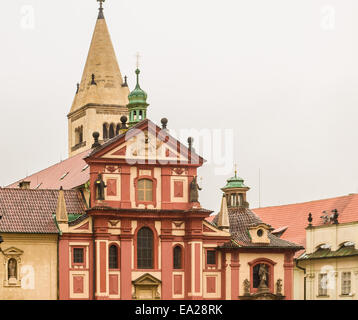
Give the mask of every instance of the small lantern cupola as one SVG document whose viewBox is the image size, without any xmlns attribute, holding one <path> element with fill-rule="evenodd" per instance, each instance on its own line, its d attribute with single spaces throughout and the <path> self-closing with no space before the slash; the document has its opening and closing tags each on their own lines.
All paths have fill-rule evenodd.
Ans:
<svg viewBox="0 0 358 320">
<path fill-rule="evenodd" d="M 221 189 L 225 194 L 227 200 L 227 204 L 228 208 L 233 207 L 248 207 L 248 203 L 246 201 L 246 193 L 250 188 L 245 185 L 243 179 L 237 176 L 237 170 L 235 170 L 235 176 L 227 180 L 227 184 Z"/>
<path fill-rule="evenodd" d="M 139 77 L 140 71 L 138 68 L 136 69 L 137 81 L 136 88 L 128 95 L 129 103 L 127 106 L 129 111 L 129 125 L 130 127 L 145 119 L 146 119 L 147 113 L 147 108 L 149 105 L 147 102 L 147 93 L 143 90 L 140 88 L 139 81 Z"/>
</svg>

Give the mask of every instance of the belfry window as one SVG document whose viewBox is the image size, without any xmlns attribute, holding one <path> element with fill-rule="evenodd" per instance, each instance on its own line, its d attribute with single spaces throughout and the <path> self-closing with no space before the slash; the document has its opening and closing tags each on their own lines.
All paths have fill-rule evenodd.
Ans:
<svg viewBox="0 0 358 320">
<path fill-rule="evenodd" d="M 116 245 L 111 245 L 109 248 L 109 269 L 118 269 L 118 249 Z"/>
<path fill-rule="evenodd" d="M 115 135 L 115 125 L 113 124 L 111 124 L 109 130 L 109 137 L 110 139 L 114 137 Z"/>
<path fill-rule="evenodd" d="M 176 246 L 173 251 L 173 268 L 176 269 L 182 269 L 182 248 L 180 246 Z"/>
<path fill-rule="evenodd" d="M 103 125 L 103 138 L 104 140 L 108 139 L 109 134 L 108 133 L 108 125 L 109 124 L 105 123 Z"/>
<path fill-rule="evenodd" d="M 151 229 L 147 227 L 144 227 L 138 231 L 137 240 L 137 265 L 138 269 L 152 269 L 153 267 L 153 245 L 154 238 L 153 233 Z"/>
<path fill-rule="evenodd" d="M 153 183 L 151 180 L 147 179 L 140 179 L 142 180 L 138 180 L 137 192 L 138 194 L 138 201 L 150 202 L 153 201 Z"/>
</svg>

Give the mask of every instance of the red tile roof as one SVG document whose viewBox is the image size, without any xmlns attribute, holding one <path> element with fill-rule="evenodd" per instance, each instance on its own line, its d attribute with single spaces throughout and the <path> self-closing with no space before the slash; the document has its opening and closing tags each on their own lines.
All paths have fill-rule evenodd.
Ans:
<svg viewBox="0 0 358 320">
<path fill-rule="evenodd" d="M 2 218 L 0 221 L 0 232 L 9 233 L 43 233 L 48 234 L 59 233 L 52 215 L 56 212 L 58 196 L 59 190 L 33 190 L 11 189 L 0 189 L 0 214 Z M 68 213 L 85 214 L 85 207 L 79 192 L 74 190 L 65 190 L 65 200 Z"/>
<path fill-rule="evenodd" d="M 231 239 L 236 241 L 240 246 L 240 247 L 251 248 L 263 247 L 268 248 L 278 248 L 291 249 L 297 251 L 303 248 L 302 247 L 292 242 L 281 239 L 270 232 L 268 232 L 268 237 L 270 240 L 270 242 L 266 244 L 262 244 L 253 243 L 251 238 L 249 234 L 249 228 L 255 226 L 262 224 L 263 222 L 253 211 L 247 208 L 240 207 L 238 208 L 228 208 L 228 212 L 230 224 L 230 229 Z M 217 226 L 218 219 L 218 215 L 216 215 L 211 223 Z"/>
<path fill-rule="evenodd" d="M 65 189 L 72 189 L 79 186 L 85 184 L 89 179 L 89 168 L 84 169 L 87 165 L 83 159 L 92 151 L 88 150 L 65 160 L 52 166 L 14 183 L 8 186 L 8 188 L 19 188 L 19 182 L 24 181 L 30 181 L 30 189 L 52 189 L 59 190 L 61 186 Z"/>
<path fill-rule="evenodd" d="M 323 225 L 323 219 L 319 218 L 324 214 L 321 212 L 326 211 L 330 214 L 332 209 L 337 209 L 339 214 L 338 221 L 342 223 L 358 221 L 358 194 L 352 194 L 350 195 L 327 199 L 313 201 L 302 203 L 286 205 L 252 209 L 261 219 L 271 225 L 276 229 L 285 226 L 289 226 L 283 234 L 281 238 L 305 246 L 306 236 L 305 228 L 308 226 L 308 214 L 311 213 L 313 218 L 312 225 L 314 226 Z"/>
</svg>

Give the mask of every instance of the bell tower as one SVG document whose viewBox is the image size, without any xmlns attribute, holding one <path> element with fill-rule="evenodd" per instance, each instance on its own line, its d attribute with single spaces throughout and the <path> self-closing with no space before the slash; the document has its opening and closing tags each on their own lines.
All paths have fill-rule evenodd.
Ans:
<svg viewBox="0 0 358 320">
<path fill-rule="evenodd" d="M 111 138 L 118 134 L 122 125 L 120 120 L 122 116 L 128 116 L 128 101 L 129 90 L 126 77 L 124 82 L 121 74 L 104 15 L 103 10 L 103 2 L 106 0 L 97 0 L 100 4 L 99 12 L 81 82 L 77 85 L 77 89 L 70 112 L 68 115 L 68 149 L 69 157 L 73 156 L 91 148 L 93 140 L 92 135 L 95 131 L 100 133 L 99 140 L 101 142 Z"/>
</svg>

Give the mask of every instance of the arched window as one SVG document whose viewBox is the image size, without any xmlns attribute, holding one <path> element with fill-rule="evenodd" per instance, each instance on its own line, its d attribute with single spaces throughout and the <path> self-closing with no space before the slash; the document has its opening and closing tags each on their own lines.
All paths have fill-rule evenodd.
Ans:
<svg viewBox="0 0 358 320">
<path fill-rule="evenodd" d="M 142 201 L 147 202 L 153 201 L 153 183 L 151 180 L 147 179 L 140 179 L 142 180 L 138 180 L 137 193 L 138 191 L 138 201 Z"/>
<path fill-rule="evenodd" d="M 118 247 L 115 245 L 111 245 L 109 248 L 109 269 L 118 269 Z"/>
<path fill-rule="evenodd" d="M 137 115 L 136 111 L 133 111 L 133 121 L 136 121 L 137 119 Z"/>
<path fill-rule="evenodd" d="M 117 124 L 116 129 L 116 135 L 118 135 L 120 131 L 121 125 L 122 124 Z"/>
<path fill-rule="evenodd" d="M 143 113 L 141 109 L 139 112 L 139 120 L 142 120 L 143 118 Z"/>
<path fill-rule="evenodd" d="M 173 251 L 173 268 L 176 269 L 182 269 L 182 248 L 180 246 L 176 246 Z"/>
<path fill-rule="evenodd" d="M 111 124 L 109 130 L 109 137 L 110 139 L 114 137 L 115 135 L 115 125 L 113 124 Z"/>
<path fill-rule="evenodd" d="M 108 125 L 109 124 L 105 123 L 103 125 L 103 138 L 104 140 L 108 139 Z"/>
<path fill-rule="evenodd" d="M 154 238 L 153 233 L 151 229 L 147 227 L 144 227 L 138 231 L 137 238 L 137 268 L 140 269 L 152 269 L 153 267 L 153 244 Z"/>
</svg>

